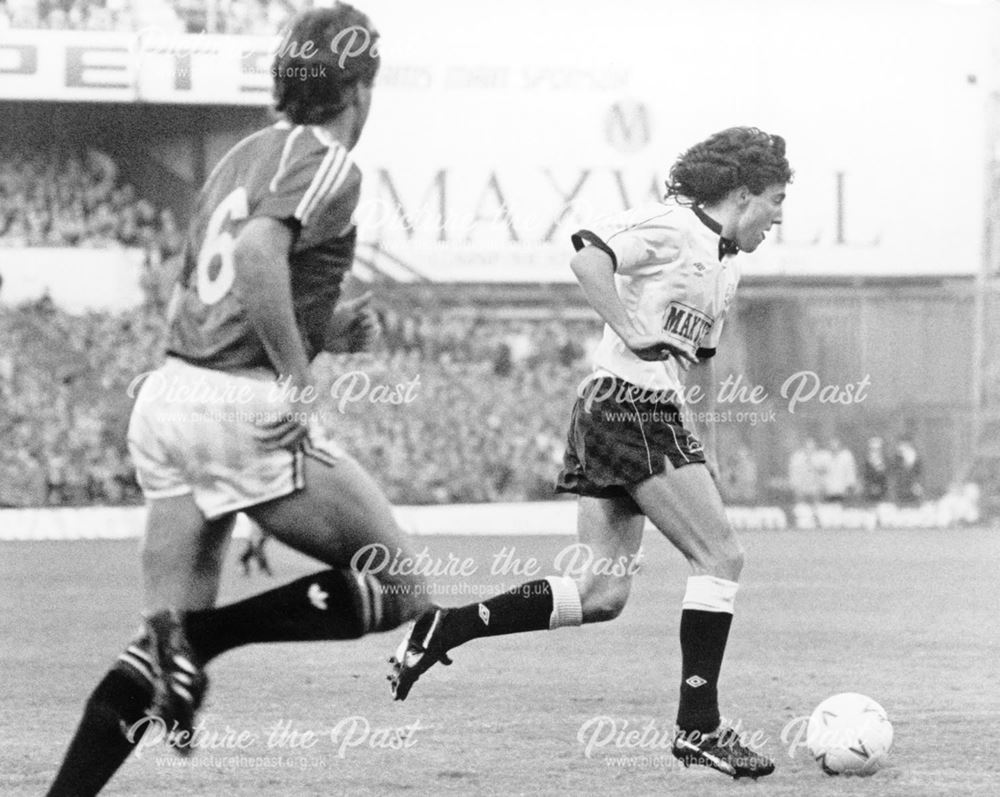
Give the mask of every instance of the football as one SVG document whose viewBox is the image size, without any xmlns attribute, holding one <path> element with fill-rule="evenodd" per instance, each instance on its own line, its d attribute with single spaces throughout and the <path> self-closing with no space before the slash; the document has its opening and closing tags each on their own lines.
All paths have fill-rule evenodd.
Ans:
<svg viewBox="0 0 1000 797">
<path fill-rule="evenodd" d="M 849 775 L 870 776 L 878 770 L 888 757 L 893 741 L 893 728 L 883 707 L 867 696 L 855 693 L 841 693 L 828 698 L 818 705 L 812 714 L 808 723 L 806 740 L 808 748 L 825 773 L 832 775 Z"/>
</svg>

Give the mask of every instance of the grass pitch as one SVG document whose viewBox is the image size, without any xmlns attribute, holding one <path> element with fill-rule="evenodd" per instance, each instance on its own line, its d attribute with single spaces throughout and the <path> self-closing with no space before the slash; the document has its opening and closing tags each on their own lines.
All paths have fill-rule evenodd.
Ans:
<svg viewBox="0 0 1000 797">
<path fill-rule="evenodd" d="M 679 769 L 668 751 L 680 669 L 677 626 L 687 567 L 668 544 L 648 533 L 645 561 L 623 617 L 601 626 L 476 641 L 454 652 L 455 666 L 432 668 L 403 704 L 391 702 L 385 675 L 400 632 L 344 643 L 255 646 L 226 654 L 211 666 L 212 686 L 202 720 L 204 748 L 185 761 L 158 746 L 127 762 L 104 793 L 111 795 L 332 795 L 518 794 L 837 795 L 996 795 L 1000 776 L 996 750 L 1000 747 L 1000 631 L 996 585 L 1000 559 L 1000 532 L 979 529 L 938 532 L 758 532 L 743 535 L 749 555 L 720 689 L 724 715 L 761 741 L 777 761 L 777 773 L 758 782 L 734 782 L 714 772 Z M 0 543 L 0 795 L 41 795 L 58 766 L 88 693 L 135 630 L 139 602 L 138 555 L 135 542 Z M 804 748 L 804 719 L 821 699 L 842 690 L 866 693 L 884 705 L 895 728 L 895 746 L 889 765 L 870 779 L 823 776 Z M 494 556 L 513 546 L 516 561 L 535 557 L 544 576 L 570 538 L 434 538 L 421 539 L 433 557 L 471 559 L 477 571 L 471 579 L 435 578 L 436 599 L 448 605 L 479 599 L 522 580 L 516 573 L 491 573 Z M 276 544 L 272 552 L 275 579 L 241 576 L 231 554 L 221 600 L 230 601 L 319 568 Z"/>
</svg>

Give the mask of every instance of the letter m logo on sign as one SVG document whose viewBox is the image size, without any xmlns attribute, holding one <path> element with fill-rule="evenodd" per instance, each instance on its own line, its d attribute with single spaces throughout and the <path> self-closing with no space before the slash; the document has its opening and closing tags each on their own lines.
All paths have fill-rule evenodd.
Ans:
<svg viewBox="0 0 1000 797">
<path fill-rule="evenodd" d="M 649 144 L 651 137 L 650 115 L 647 106 L 641 102 L 625 100 L 613 103 L 605 116 L 605 138 L 612 147 L 624 153 L 637 152 Z"/>
</svg>

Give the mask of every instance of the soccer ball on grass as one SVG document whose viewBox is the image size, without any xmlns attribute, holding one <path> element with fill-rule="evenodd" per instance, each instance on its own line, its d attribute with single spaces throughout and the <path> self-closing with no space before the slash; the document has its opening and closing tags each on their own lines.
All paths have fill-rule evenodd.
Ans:
<svg viewBox="0 0 1000 797">
<path fill-rule="evenodd" d="M 828 698 L 818 705 L 811 716 L 807 728 L 806 740 L 808 748 L 823 770 L 830 775 L 850 775 L 869 776 L 878 770 L 887 758 L 892 746 L 893 728 L 883 707 L 867 696 L 855 693 L 841 693 Z"/>
</svg>

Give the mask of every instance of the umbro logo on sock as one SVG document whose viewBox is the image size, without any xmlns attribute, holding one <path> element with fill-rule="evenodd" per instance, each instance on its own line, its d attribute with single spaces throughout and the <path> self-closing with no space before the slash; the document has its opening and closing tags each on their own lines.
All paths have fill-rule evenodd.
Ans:
<svg viewBox="0 0 1000 797">
<path fill-rule="evenodd" d="M 693 675 L 684 682 L 693 688 L 698 688 L 706 684 L 708 682 L 706 680 L 697 675 Z"/>
<path fill-rule="evenodd" d="M 314 607 L 323 611 L 327 610 L 327 601 L 329 594 L 322 589 L 319 584 L 314 582 L 310 586 L 307 593 L 307 596 Z"/>
<path fill-rule="evenodd" d="M 480 618 L 484 625 L 488 626 L 490 618 L 490 612 L 488 608 L 483 604 L 478 604 L 478 613 Z"/>
</svg>

